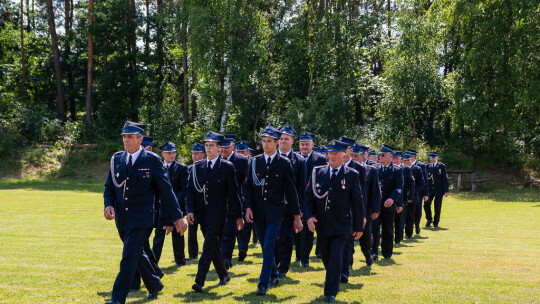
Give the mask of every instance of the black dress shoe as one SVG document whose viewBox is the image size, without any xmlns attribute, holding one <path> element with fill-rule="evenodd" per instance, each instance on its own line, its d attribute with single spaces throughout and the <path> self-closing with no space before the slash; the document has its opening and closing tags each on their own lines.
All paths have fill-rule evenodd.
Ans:
<svg viewBox="0 0 540 304">
<path fill-rule="evenodd" d="M 231 278 L 228 273 L 224 278 L 220 279 L 219 284 L 218 282 L 218 286 L 225 286 L 231 279 Z"/>
<path fill-rule="evenodd" d="M 120 304 L 120 302 L 114 301 L 109 301 L 111 302 L 107 302 L 104 304 Z"/>
<path fill-rule="evenodd" d="M 198 256 L 196 255 L 192 256 L 188 256 L 190 257 L 186 260 L 197 260 L 198 258 Z"/>
<path fill-rule="evenodd" d="M 302 262 L 302 267 L 309 267 L 309 263 L 307 262 L 303 263 Z"/>
<path fill-rule="evenodd" d="M 162 283 L 160 287 L 159 287 L 155 290 L 149 290 L 149 293 L 146 299 L 149 300 L 156 300 L 158 298 L 158 294 L 162 289 L 163 291 L 164 286 Z"/>
<path fill-rule="evenodd" d="M 281 279 L 286 278 L 286 274 L 281 272 L 277 272 L 279 273 L 277 275 L 279 279 Z"/>
<path fill-rule="evenodd" d="M 387 260 L 391 259 L 391 257 L 384 257 L 385 260 Z"/>
<path fill-rule="evenodd" d="M 201 293 L 203 289 L 203 286 L 197 283 L 196 283 L 192 285 L 192 289 L 196 292 Z"/>
<path fill-rule="evenodd" d="M 243 251 L 239 251 L 238 257 L 238 261 L 240 262 L 244 261 L 247 256 L 247 252 L 242 250 Z"/>
<path fill-rule="evenodd" d="M 268 283 L 268 288 L 276 287 L 279 283 L 279 281 L 278 277 L 274 277 L 276 278 L 271 278 L 269 284 Z"/>
<path fill-rule="evenodd" d="M 316 256 L 318 258 L 322 258 L 322 255 L 319 253 L 317 253 Z"/>
<path fill-rule="evenodd" d="M 133 287 L 129 289 L 129 292 L 136 292 L 140 290 L 140 287 L 137 288 Z"/>
<path fill-rule="evenodd" d="M 378 259 L 378 255 L 374 254 L 372 254 L 371 257 L 373 261 L 379 260 Z"/>
<path fill-rule="evenodd" d="M 340 279 L 341 283 L 348 283 L 348 278 L 347 276 L 342 274 Z"/>
<path fill-rule="evenodd" d="M 428 220 L 426 223 L 425 227 L 430 227 L 432 223 L 433 222 Z"/>
<path fill-rule="evenodd" d="M 257 291 L 257 295 L 259 296 L 263 296 L 266 295 L 266 289 L 262 288 L 263 287 L 259 287 Z"/>
<path fill-rule="evenodd" d="M 371 267 L 373 263 L 373 259 L 370 255 L 369 258 L 366 259 L 366 264 L 369 268 L 370 265 Z"/>
<path fill-rule="evenodd" d="M 178 267 L 182 267 L 185 266 L 185 262 L 181 263 L 176 263 L 177 268 Z"/>
<path fill-rule="evenodd" d="M 420 230 L 421 231 L 420 227 L 417 227 L 416 230 L 416 234 L 420 234 Z"/>
<path fill-rule="evenodd" d="M 437 224 L 433 224 L 434 229 L 435 228 L 438 228 L 438 222 Z"/>
<path fill-rule="evenodd" d="M 224 265 L 227 271 L 229 269 L 232 267 L 232 263 L 230 261 L 226 260 L 224 261 Z"/>
<path fill-rule="evenodd" d="M 325 298 L 325 302 L 335 302 L 335 296 L 326 296 Z"/>
</svg>

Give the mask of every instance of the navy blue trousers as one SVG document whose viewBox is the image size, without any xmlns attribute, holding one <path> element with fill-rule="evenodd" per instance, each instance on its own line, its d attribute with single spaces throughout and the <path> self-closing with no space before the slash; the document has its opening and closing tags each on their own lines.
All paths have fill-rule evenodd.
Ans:
<svg viewBox="0 0 540 304">
<path fill-rule="evenodd" d="M 222 238 L 221 241 L 221 248 L 223 256 L 223 261 L 228 261 L 232 263 L 232 256 L 237 236 L 236 218 L 233 215 L 232 217 L 228 216 L 224 225 Z"/>
<path fill-rule="evenodd" d="M 269 222 L 263 221 L 255 222 L 255 227 L 258 238 L 261 244 L 263 256 L 263 263 L 260 276 L 258 287 L 266 289 L 271 278 L 277 278 L 277 272 L 275 263 L 274 250 L 276 241 L 281 225 L 281 221 L 273 221 Z"/>
<path fill-rule="evenodd" d="M 434 221 L 433 222 L 434 225 L 438 225 L 440 218 L 443 196 L 436 196 L 430 195 L 428 201 L 424 203 L 424 208 L 426 220 L 430 221 Z M 432 218 L 431 205 L 432 201 L 434 204 L 434 215 Z"/>
<path fill-rule="evenodd" d="M 277 266 L 277 271 L 283 273 L 287 273 L 290 267 L 291 259 L 293 250 L 294 238 L 294 215 L 285 215 L 283 218 L 276 242 L 275 251 L 275 255 Z"/>
<path fill-rule="evenodd" d="M 148 256 L 148 260 L 149 260 L 154 270 L 158 276 L 162 277 L 163 273 L 160 267 L 158 266 L 159 258 L 156 258 L 156 256 L 153 250 L 150 246 L 149 240 L 150 234 L 151 236 L 152 229 L 149 229 L 148 235 L 148 239 L 144 241 L 143 248 L 143 252 Z M 131 284 L 131 289 L 140 289 L 141 283 L 141 275 L 138 270 L 136 270 L 135 275 Z"/>
<path fill-rule="evenodd" d="M 311 232 L 309 229 L 306 221 L 303 221 L 303 229 L 300 234 L 301 263 L 309 263 L 309 257 L 311 252 L 313 248 L 314 238 L 314 232 Z"/>
<path fill-rule="evenodd" d="M 379 244 L 381 247 L 381 252 L 384 257 L 391 257 L 393 252 L 393 236 L 394 232 L 393 225 L 396 212 L 382 212 L 377 219 L 373 221 L 372 226 L 373 243 L 372 250 L 372 254 L 378 255 L 378 250 Z"/>
<path fill-rule="evenodd" d="M 347 240 L 345 243 L 343 252 L 342 256 L 343 260 L 341 271 L 341 275 L 345 275 L 347 278 L 349 275 L 349 268 L 352 267 L 354 252 L 355 252 L 354 247 L 354 238 L 351 233 L 351 235 L 347 236 Z"/>
<path fill-rule="evenodd" d="M 406 214 L 405 227 L 405 235 L 408 237 L 412 237 L 414 230 L 416 212 L 416 208 L 419 203 L 417 202 L 409 202 L 406 208 L 407 210 Z"/>
<path fill-rule="evenodd" d="M 366 226 L 364 227 L 363 234 L 359 240 L 361 250 L 367 261 L 371 255 L 371 251 L 373 243 L 372 228 L 372 222 L 371 215 L 369 212 L 366 218 Z"/>
<path fill-rule="evenodd" d="M 184 265 L 186 263 L 185 256 L 185 240 L 184 236 L 177 232 L 175 227 L 171 233 L 173 249 L 174 258 L 176 263 Z M 153 241 L 153 245 L 152 249 L 157 262 L 159 262 L 162 252 L 166 236 L 166 232 L 163 228 L 163 223 L 160 223 L 155 230 Z"/>
<path fill-rule="evenodd" d="M 251 223 L 245 222 L 244 227 L 241 231 L 238 231 L 237 236 L 238 244 L 238 248 L 239 252 L 244 250 L 247 254 L 247 252 L 249 248 L 249 242 L 251 238 L 252 228 L 253 230 L 253 224 Z"/>
<path fill-rule="evenodd" d="M 223 225 L 219 224 L 215 225 L 201 225 L 201 230 L 204 237 L 203 250 L 198 265 L 198 269 L 195 281 L 203 287 L 211 264 L 212 262 L 220 279 L 223 279 L 227 275 L 227 271 L 224 265 L 220 239 L 222 235 Z"/>
<path fill-rule="evenodd" d="M 318 235 L 320 252 L 322 257 L 322 260 L 326 270 L 326 276 L 324 288 L 324 296 L 336 296 L 338 291 L 340 280 L 341 270 L 343 266 L 343 252 L 347 242 L 349 242 L 351 235 L 347 234 L 346 235 L 328 236 L 324 236 Z"/>
<path fill-rule="evenodd" d="M 120 270 L 115 281 L 112 292 L 112 300 L 124 304 L 131 285 L 137 271 L 139 272 L 145 285 L 149 291 L 160 289 L 162 285 L 161 281 L 147 255 L 143 249 L 144 243 L 147 242 L 152 229 L 150 228 L 142 228 L 144 229 L 122 230 L 118 231 L 120 237 L 123 242 L 123 247 L 122 258 L 120 262 Z"/>
<path fill-rule="evenodd" d="M 197 233 L 199 225 L 196 222 L 192 225 L 188 225 L 188 253 L 190 258 L 196 258 L 198 255 L 199 248 L 198 247 Z"/>
<path fill-rule="evenodd" d="M 422 216 L 422 209 L 423 203 L 422 205 L 423 199 L 423 197 L 421 197 L 419 203 L 418 201 L 415 205 L 415 211 L 414 222 L 415 228 L 420 228 L 420 223 Z"/>
<path fill-rule="evenodd" d="M 401 213 L 396 212 L 394 222 L 395 231 L 394 234 L 394 239 L 395 243 L 399 243 L 403 240 L 404 232 L 404 227 L 407 215 L 407 211 L 408 205 L 404 206 Z"/>
</svg>

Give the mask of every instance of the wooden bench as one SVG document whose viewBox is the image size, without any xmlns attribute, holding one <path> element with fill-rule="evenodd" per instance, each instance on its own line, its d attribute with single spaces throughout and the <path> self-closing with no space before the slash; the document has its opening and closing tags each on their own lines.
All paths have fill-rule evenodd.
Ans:
<svg viewBox="0 0 540 304">
<path fill-rule="evenodd" d="M 478 179 L 470 180 L 471 184 L 471 190 L 473 193 L 476 189 L 476 184 L 479 183 L 483 183 L 483 187 L 485 190 L 486 183 L 487 181 L 491 181 L 493 179 L 489 179 L 489 178 L 487 179 Z"/>
<path fill-rule="evenodd" d="M 525 187 L 529 186 L 527 187 L 532 188 L 536 183 L 536 185 L 540 185 L 540 180 L 535 180 L 531 181 L 527 181 L 523 183 L 523 186 Z"/>
</svg>

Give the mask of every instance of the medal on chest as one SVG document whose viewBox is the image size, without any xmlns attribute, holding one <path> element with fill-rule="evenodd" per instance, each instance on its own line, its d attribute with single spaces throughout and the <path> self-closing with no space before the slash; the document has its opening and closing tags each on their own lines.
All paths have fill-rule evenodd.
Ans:
<svg viewBox="0 0 540 304">
<path fill-rule="evenodd" d="M 345 189 L 345 180 L 344 178 L 341 182 L 342 185 L 342 189 Z"/>
</svg>

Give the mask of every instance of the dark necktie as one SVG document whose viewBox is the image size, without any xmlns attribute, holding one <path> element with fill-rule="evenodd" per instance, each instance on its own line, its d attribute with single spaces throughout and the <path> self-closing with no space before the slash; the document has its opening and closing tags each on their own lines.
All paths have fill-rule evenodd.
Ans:
<svg viewBox="0 0 540 304">
<path fill-rule="evenodd" d="M 285 153 L 281 153 L 281 157 L 282 156 L 287 158 L 287 154 Z"/>
<path fill-rule="evenodd" d="M 208 162 L 207 173 L 210 173 L 212 169 L 212 161 L 210 161 Z"/>
<path fill-rule="evenodd" d="M 128 162 L 126 166 L 126 170 L 128 174 L 129 174 L 132 168 L 132 155 L 129 155 Z"/>
<path fill-rule="evenodd" d="M 271 159 L 269 156 L 267 159 L 267 171 L 269 168 L 271 163 Z"/>
<path fill-rule="evenodd" d="M 337 173 L 338 169 L 332 169 L 332 173 L 330 181 L 330 185 L 332 185 L 337 175 Z"/>
</svg>

